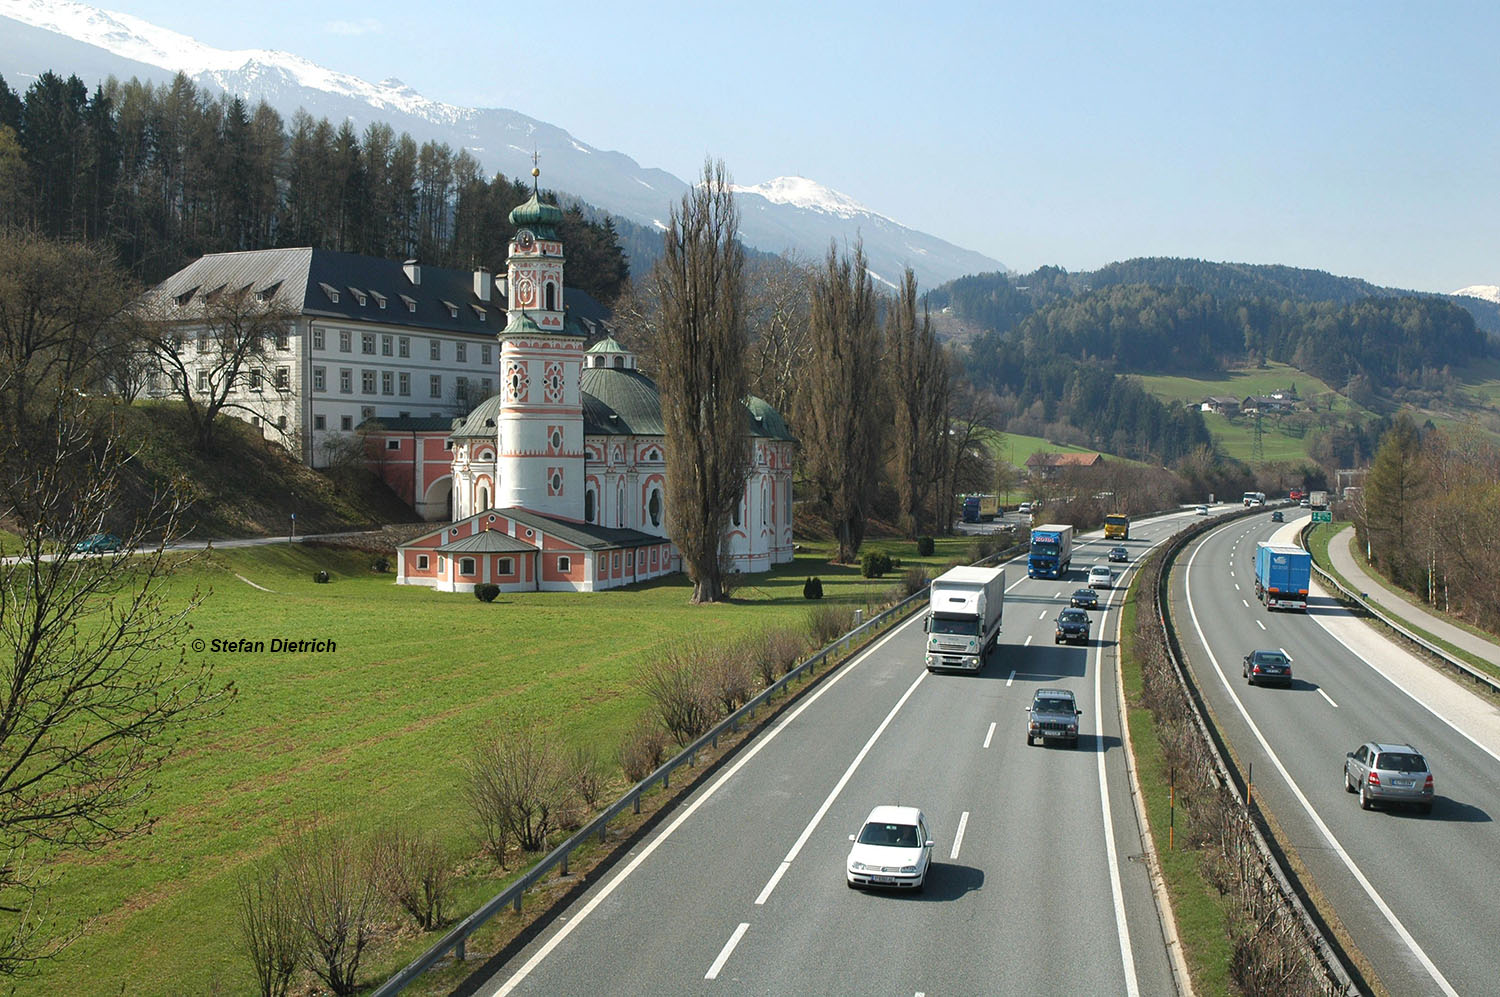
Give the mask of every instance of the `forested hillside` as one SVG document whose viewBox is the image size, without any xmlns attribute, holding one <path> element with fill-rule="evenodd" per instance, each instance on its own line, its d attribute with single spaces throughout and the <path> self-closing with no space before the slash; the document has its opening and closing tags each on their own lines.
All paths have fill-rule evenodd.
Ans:
<svg viewBox="0 0 1500 997">
<path fill-rule="evenodd" d="M 269 105 L 249 107 L 237 98 L 212 98 L 181 74 L 168 86 L 110 80 L 90 93 L 78 78 L 45 73 L 21 95 L 0 83 L 0 224 L 24 224 L 50 237 L 106 242 L 138 279 L 152 284 L 204 253 L 288 246 L 310 246 L 394 259 L 415 258 L 444 267 L 502 266 L 509 237 L 508 211 L 531 195 L 531 183 L 485 175 L 471 155 L 438 142 L 421 144 L 377 122 L 358 133 L 347 121 L 337 124 L 298 113 L 288 125 Z M 589 220 L 582 205 L 564 205 L 569 282 L 608 304 L 629 278 L 626 258 L 611 219 Z"/>
</svg>

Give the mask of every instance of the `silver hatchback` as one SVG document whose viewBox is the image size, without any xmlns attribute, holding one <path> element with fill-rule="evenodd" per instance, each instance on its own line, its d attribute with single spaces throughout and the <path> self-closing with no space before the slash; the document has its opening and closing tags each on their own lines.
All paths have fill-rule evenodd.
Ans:
<svg viewBox="0 0 1500 997">
<path fill-rule="evenodd" d="M 1415 804 L 1423 814 L 1431 814 L 1434 798 L 1434 778 L 1423 755 L 1411 744 L 1376 742 L 1362 744 L 1356 751 L 1347 753 L 1344 768 L 1345 792 L 1359 793 L 1361 808 L 1371 809 L 1378 803 L 1390 802 Z"/>
</svg>

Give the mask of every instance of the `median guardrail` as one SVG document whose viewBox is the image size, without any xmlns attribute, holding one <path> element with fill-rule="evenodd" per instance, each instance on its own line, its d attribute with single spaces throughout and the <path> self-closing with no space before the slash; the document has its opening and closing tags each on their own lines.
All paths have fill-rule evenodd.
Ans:
<svg viewBox="0 0 1500 997">
<path fill-rule="evenodd" d="M 1314 561 L 1312 567 L 1322 581 L 1338 592 L 1343 599 L 1357 606 L 1371 617 L 1377 620 L 1410 642 L 1420 647 L 1455 671 L 1494 693 L 1500 693 L 1500 681 L 1466 663 L 1413 631 L 1401 621 L 1391 616 L 1365 597 L 1365 593 L 1357 593 L 1321 567 Z M 1307 539 L 1308 535 L 1315 524 L 1309 523 L 1302 527 L 1298 534 L 1299 545 L 1309 550 Z"/>
<path fill-rule="evenodd" d="M 520 912 L 525 892 L 555 870 L 566 877 L 570 855 L 595 836 L 603 841 L 610 823 L 628 808 L 639 814 L 641 797 L 657 785 L 669 789 L 672 774 L 685 765 L 695 766 L 698 753 L 718 746 L 719 738 L 738 732 L 740 725 L 754 720 L 757 711 L 766 708 L 777 694 L 805 676 L 811 676 L 832 657 L 846 652 L 888 625 L 901 621 L 926 601 L 928 592 L 925 588 L 849 631 L 789 671 L 658 768 L 522 874 L 516 880 L 444 934 L 434 945 L 375 990 L 371 997 L 394 997 L 452 952 L 458 961 L 464 960 L 467 939 L 507 906 Z M 974 563 L 982 565 L 1010 559 L 1027 546 L 1018 543 Z"/>
</svg>

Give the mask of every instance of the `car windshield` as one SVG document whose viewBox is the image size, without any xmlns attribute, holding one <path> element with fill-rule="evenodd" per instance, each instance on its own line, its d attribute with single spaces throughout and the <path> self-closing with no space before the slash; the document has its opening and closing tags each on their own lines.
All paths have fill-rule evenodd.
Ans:
<svg viewBox="0 0 1500 997">
<path fill-rule="evenodd" d="M 1060 622 L 1069 623 L 1078 623 L 1087 621 L 1087 616 L 1079 610 L 1064 610 L 1059 617 Z"/>
<path fill-rule="evenodd" d="M 918 846 L 917 828 L 913 825 L 873 822 L 865 824 L 858 838 L 860 844 L 894 847 L 914 848 Z"/>
<path fill-rule="evenodd" d="M 1424 759 L 1420 755 L 1407 752 L 1383 752 L 1379 754 L 1375 768 L 1383 770 L 1407 773 L 1424 772 L 1427 768 Z"/>
<path fill-rule="evenodd" d="M 973 618 L 954 619 L 952 618 L 934 617 L 931 624 L 931 632 L 937 634 L 964 636 L 977 636 L 979 632 L 979 622 Z"/>
<path fill-rule="evenodd" d="M 1058 713 L 1071 713 L 1075 708 L 1072 700 L 1052 697 L 1047 698 L 1039 698 L 1035 701 L 1033 709 L 1039 712 Z"/>
<path fill-rule="evenodd" d="M 1087 599 L 1091 600 L 1097 598 L 1092 589 L 1080 589 L 1075 591 L 1074 596 L 1076 598 Z"/>
<path fill-rule="evenodd" d="M 1288 663 L 1288 659 L 1279 652 L 1256 651 L 1253 656 L 1253 663 L 1258 664 L 1283 665 Z"/>
</svg>

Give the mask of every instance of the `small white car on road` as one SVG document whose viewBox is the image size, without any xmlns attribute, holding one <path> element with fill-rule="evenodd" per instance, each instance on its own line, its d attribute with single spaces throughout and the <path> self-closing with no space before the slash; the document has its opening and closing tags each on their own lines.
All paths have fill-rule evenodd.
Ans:
<svg viewBox="0 0 1500 997">
<path fill-rule="evenodd" d="M 1090 568 L 1088 575 L 1088 587 L 1093 588 L 1101 588 L 1108 589 L 1112 588 L 1113 578 L 1113 571 L 1106 565 L 1096 565 Z"/>
<path fill-rule="evenodd" d="M 873 808 L 858 834 L 849 836 L 852 846 L 846 861 L 846 881 L 849 888 L 876 887 L 921 890 L 929 867 L 934 844 L 923 813 L 915 807 L 883 805 Z"/>
</svg>

